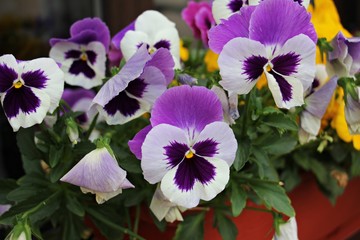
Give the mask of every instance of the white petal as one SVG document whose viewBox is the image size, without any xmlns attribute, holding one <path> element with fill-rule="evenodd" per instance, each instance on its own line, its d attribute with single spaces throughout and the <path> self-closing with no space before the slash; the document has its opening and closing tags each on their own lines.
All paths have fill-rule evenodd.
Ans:
<svg viewBox="0 0 360 240">
<path fill-rule="evenodd" d="M 171 142 L 175 141 L 184 144 L 188 144 L 188 140 L 183 130 L 179 128 L 166 124 L 161 124 L 154 127 L 147 135 L 142 146 L 142 154 L 141 167 L 143 171 L 144 177 L 147 181 L 153 184 L 161 181 L 165 174 L 169 171 L 169 167 L 167 157 L 165 154 L 166 153 L 164 147 L 169 146 Z"/>
<path fill-rule="evenodd" d="M 217 24 L 221 23 L 221 19 L 228 19 L 233 13 L 229 7 L 227 6 L 230 2 L 232 0 L 214 0 L 212 6 L 212 13 Z"/>
<path fill-rule="evenodd" d="M 233 132 L 231 128 L 224 122 L 214 122 L 207 125 L 200 133 L 196 139 L 195 143 L 210 139 L 218 143 L 217 148 L 218 153 L 213 156 L 215 158 L 219 158 L 223 160 L 227 163 L 229 167 L 233 164 L 238 146 L 237 141 Z"/>
<path fill-rule="evenodd" d="M 121 51 L 126 61 L 130 59 L 136 52 L 141 44 L 149 44 L 150 46 L 150 41 L 148 36 L 146 33 L 139 31 L 127 31 L 120 43 L 120 45 Z"/>
<path fill-rule="evenodd" d="M 239 94 L 248 94 L 255 85 L 257 81 L 261 75 L 260 75 L 255 79 L 248 80 L 249 77 L 244 70 L 247 59 L 254 57 L 260 58 L 259 57 L 267 59 L 267 55 L 265 47 L 259 42 L 244 38 L 236 38 L 229 41 L 224 47 L 219 56 L 218 62 L 222 79 L 220 82 L 220 84 L 225 90 Z M 261 63 L 256 62 L 256 66 L 262 68 Z M 257 66 L 259 64 L 261 65 Z"/>
<path fill-rule="evenodd" d="M 152 45 L 157 43 L 158 41 L 162 40 L 166 40 L 170 42 L 170 52 L 173 57 L 175 64 L 174 68 L 179 70 L 180 66 L 180 40 L 178 32 L 176 28 L 167 28 L 162 30 L 158 30 L 151 41 Z"/>
<path fill-rule="evenodd" d="M 283 101 L 283 96 L 280 90 L 280 87 L 274 76 L 266 71 L 264 71 L 266 76 L 269 88 L 272 94 L 276 104 L 278 108 L 284 108 L 288 109 L 296 106 L 300 106 L 304 104 L 303 93 L 303 86 L 301 82 L 297 79 L 292 77 L 285 76 L 281 76 L 286 80 L 287 83 L 291 85 L 292 92 L 291 95 L 291 99 L 287 101 Z"/>
<path fill-rule="evenodd" d="M 281 224 L 279 230 L 280 230 L 279 234 L 276 234 L 275 237 L 276 240 L 298 240 L 298 236 L 297 225 L 295 217 L 291 217 L 288 221 L 287 223 Z"/>
<path fill-rule="evenodd" d="M 50 107 L 50 97 L 44 92 L 35 88 L 30 88 L 35 95 L 40 101 L 40 105 L 36 110 L 35 112 L 25 113 L 20 110 L 22 109 L 20 109 L 18 114 L 16 117 L 8 118 L 9 122 L 12 127 L 14 131 L 18 131 L 19 127 L 27 128 L 32 126 L 36 124 L 40 124 L 44 119 Z M 3 104 L 6 97 L 6 93 L 1 96 L 1 103 Z"/>
<path fill-rule="evenodd" d="M 161 30 L 168 28 L 175 28 L 175 24 L 162 14 L 160 12 L 152 10 L 148 10 L 139 15 L 135 22 L 135 31 L 141 31 L 148 35 L 149 36 L 154 36 Z"/>
<path fill-rule="evenodd" d="M 23 62 L 19 64 L 22 69 L 22 73 L 39 70 L 43 71 L 45 76 L 49 79 L 46 82 L 45 88 L 40 90 L 44 92 L 50 97 L 51 104 L 50 102 L 50 107 L 49 111 L 52 113 L 58 106 L 64 89 L 64 74 L 63 72 L 53 59 L 49 58 L 40 58 L 29 61 Z"/>
</svg>

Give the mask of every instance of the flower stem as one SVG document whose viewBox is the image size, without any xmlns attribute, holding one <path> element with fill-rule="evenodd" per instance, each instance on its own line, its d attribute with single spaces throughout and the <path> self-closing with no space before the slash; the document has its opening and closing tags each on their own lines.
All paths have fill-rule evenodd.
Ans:
<svg viewBox="0 0 360 240">
<path fill-rule="evenodd" d="M 140 207 L 138 204 L 136 207 L 135 219 L 133 231 L 136 235 L 138 231 L 138 230 L 140 215 Z M 138 238 L 134 237 L 133 240 L 135 240 Z"/>
<path fill-rule="evenodd" d="M 93 119 L 87 132 L 86 131 L 85 139 L 88 140 L 92 132 L 95 127 L 99 114 L 98 112 Z"/>
</svg>

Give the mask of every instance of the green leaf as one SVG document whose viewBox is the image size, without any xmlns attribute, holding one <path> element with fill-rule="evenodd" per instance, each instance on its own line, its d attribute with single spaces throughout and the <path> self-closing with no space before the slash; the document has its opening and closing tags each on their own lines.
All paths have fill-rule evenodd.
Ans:
<svg viewBox="0 0 360 240">
<path fill-rule="evenodd" d="M 216 211 L 215 214 L 215 221 L 217 228 L 220 233 L 222 237 L 222 239 L 231 240 L 235 240 L 238 233 L 237 227 L 236 226 L 231 219 L 230 219 L 224 214 L 220 211 Z"/>
<path fill-rule="evenodd" d="M 277 128 L 281 130 L 285 130 L 296 131 L 298 130 L 298 126 L 296 122 L 287 115 L 286 115 L 282 113 L 274 113 L 266 115 L 265 115 L 262 120 L 264 124 L 265 124 L 269 126 Z"/>
<path fill-rule="evenodd" d="M 191 215 L 189 215 L 185 217 L 183 222 L 180 223 L 177 228 L 175 235 L 174 240 L 195 239 L 204 239 L 204 224 L 205 212 L 200 212 L 202 213 Z"/>
<path fill-rule="evenodd" d="M 41 159 L 42 157 L 41 153 L 37 150 L 34 140 L 35 138 L 34 132 L 34 128 L 32 127 L 30 128 L 20 128 L 20 129 L 17 134 L 16 139 L 17 137 L 17 144 L 22 155 L 26 156 L 29 160 Z"/>
<path fill-rule="evenodd" d="M 295 216 L 295 212 L 292 206 L 291 207 L 291 202 L 286 193 L 284 189 L 278 183 L 270 182 L 255 180 L 249 180 L 249 184 L 254 191 L 263 201 L 266 206 L 271 207 L 284 214 L 291 217 Z"/>
<path fill-rule="evenodd" d="M 263 179 L 265 176 L 265 169 L 269 167 L 269 163 L 270 161 L 268 155 L 266 154 L 267 153 L 261 150 L 263 149 L 255 148 L 252 151 L 253 155 L 254 153 L 254 158 L 251 159 L 257 164 L 258 168 L 258 173 L 261 179 Z"/>
<path fill-rule="evenodd" d="M 12 191 L 7 195 L 7 199 L 11 201 L 21 202 L 35 195 L 40 191 L 37 187 L 33 186 L 22 186 Z"/>
<path fill-rule="evenodd" d="M 250 153 L 250 143 L 249 139 L 245 138 L 241 139 L 240 139 L 237 151 L 233 166 L 234 166 L 235 170 L 237 171 L 241 170 L 249 159 Z"/>
<path fill-rule="evenodd" d="M 351 174 L 352 177 L 359 176 L 360 176 L 360 152 L 358 151 L 353 151 L 352 154 L 352 162 L 350 170 Z"/>
<path fill-rule="evenodd" d="M 75 145 L 73 150 L 75 154 L 76 154 L 81 157 L 82 157 L 90 152 L 96 148 L 96 145 L 90 141 L 89 140 L 85 140 L 80 142 Z"/>
<path fill-rule="evenodd" d="M 5 204 L 9 203 L 8 199 L 7 198 L 8 193 L 16 189 L 18 186 L 15 180 L 9 179 L 4 179 L 0 180 L 0 204 Z"/>
<path fill-rule="evenodd" d="M 62 159 L 63 154 L 64 150 L 64 146 L 63 145 L 59 148 L 53 145 L 50 146 L 49 159 L 49 164 L 51 168 L 53 168 L 59 163 L 60 159 Z"/>
<path fill-rule="evenodd" d="M 311 170 L 314 174 L 319 182 L 324 185 L 327 185 L 328 181 L 330 176 L 326 168 L 318 161 L 314 159 L 312 159 L 310 163 L 310 168 Z"/>
<path fill-rule="evenodd" d="M 291 152 L 295 147 L 297 143 L 297 139 L 292 136 L 288 135 L 282 136 L 278 136 L 278 138 L 274 137 L 274 135 L 271 136 L 273 137 L 268 138 L 267 141 L 263 142 L 262 145 L 262 149 L 269 153 L 269 154 L 278 155 L 283 155 Z"/>
<path fill-rule="evenodd" d="M 71 196 L 67 194 L 66 197 L 66 208 L 76 215 L 80 217 L 83 217 L 85 214 L 85 210 L 83 206 L 81 204 L 76 198 Z"/>
<path fill-rule="evenodd" d="M 83 219 L 75 215 L 68 211 L 66 211 L 65 218 L 63 222 L 62 237 L 61 239 L 63 240 L 76 239 L 81 239 L 81 235 L 83 231 L 84 228 L 83 223 Z"/>
<path fill-rule="evenodd" d="M 72 149 L 70 146 L 66 146 L 64 151 L 62 159 L 57 166 L 51 169 L 50 174 L 50 181 L 53 183 L 57 182 L 60 178 L 66 174 L 75 163 L 74 155 L 72 153 L 73 150 Z"/>
<path fill-rule="evenodd" d="M 301 181 L 301 177 L 299 175 L 298 171 L 293 168 L 287 167 L 289 168 L 284 169 L 281 174 L 281 178 L 284 182 L 285 184 L 284 186 L 287 192 L 291 191 L 292 190 L 297 186 L 299 185 Z"/>
<path fill-rule="evenodd" d="M 231 197 L 230 197 L 232 212 L 233 216 L 235 217 L 239 216 L 242 211 L 245 207 L 246 206 L 247 194 L 245 190 L 238 184 L 234 182 L 231 185 Z"/>
</svg>

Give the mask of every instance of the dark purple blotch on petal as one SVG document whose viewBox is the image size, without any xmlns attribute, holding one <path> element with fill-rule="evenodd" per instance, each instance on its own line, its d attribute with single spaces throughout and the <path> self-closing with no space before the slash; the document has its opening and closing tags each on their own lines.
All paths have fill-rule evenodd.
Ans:
<svg viewBox="0 0 360 240">
<path fill-rule="evenodd" d="M 303 2 L 303 0 L 294 0 L 294 2 L 296 2 L 300 4 L 301 6 Z"/>
<path fill-rule="evenodd" d="M 189 149 L 189 148 L 186 144 L 182 143 L 179 143 L 175 141 L 171 142 L 170 141 L 170 145 L 164 147 L 165 151 L 165 155 L 167 156 L 168 163 L 170 167 L 171 168 L 172 168 L 178 165 L 184 158 L 186 153 Z"/>
<path fill-rule="evenodd" d="M 78 75 L 81 73 L 83 73 L 87 78 L 91 79 L 95 77 L 95 71 L 88 65 L 87 61 L 84 61 L 80 59 L 78 60 L 76 60 L 72 63 L 70 68 L 69 71 L 71 74 Z"/>
<path fill-rule="evenodd" d="M 208 157 L 212 157 L 216 154 L 218 153 L 218 147 L 217 149 L 218 143 L 212 139 L 205 139 L 207 140 L 200 141 L 195 144 L 194 143 L 193 149 L 195 150 L 196 154 L 196 155 Z"/>
<path fill-rule="evenodd" d="M 228 5 L 228 7 L 233 13 L 239 11 L 242 6 L 244 5 L 243 0 L 232 0 L 228 3 L 227 7 Z"/>
<path fill-rule="evenodd" d="M 0 92 L 4 92 L 10 88 L 12 87 L 14 80 L 15 80 L 19 77 L 18 76 L 17 72 L 13 69 L 9 67 L 5 64 L 0 64 Z"/>
<path fill-rule="evenodd" d="M 201 157 L 194 155 L 194 157 L 188 159 L 184 159 L 179 165 L 175 175 L 175 184 L 183 191 L 188 191 L 192 190 L 196 180 L 205 185 L 209 183 L 212 179 L 213 180 L 216 174 L 215 170 L 215 166 L 205 159 Z"/>
<path fill-rule="evenodd" d="M 289 53 L 277 56 L 270 61 L 273 63 L 273 69 L 277 72 L 283 75 L 288 76 L 292 74 L 297 72 L 297 68 L 300 63 L 301 60 L 299 55 L 293 52 L 291 52 Z"/>
<path fill-rule="evenodd" d="M 65 59 L 73 58 L 75 59 L 79 59 L 81 55 L 81 51 L 77 50 L 70 50 L 66 52 L 65 53 Z"/>
<path fill-rule="evenodd" d="M 272 70 L 270 70 L 269 73 L 273 75 L 279 86 L 281 94 L 282 94 L 283 101 L 286 102 L 292 99 L 292 86 L 287 82 L 285 78 L 280 75 L 276 73 Z"/>
<path fill-rule="evenodd" d="M 94 64 L 96 62 L 96 58 L 97 56 L 95 52 L 93 51 L 88 50 L 88 51 L 85 52 L 87 56 L 87 57 L 91 64 Z"/>
<path fill-rule="evenodd" d="M 169 50 L 170 50 L 170 42 L 167 40 L 160 40 L 160 41 L 154 44 L 154 46 L 156 49 L 165 48 Z"/>
<path fill-rule="evenodd" d="M 105 105 L 104 109 L 110 116 L 114 116 L 118 110 L 122 115 L 126 116 L 130 116 L 134 115 L 136 111 L 140 110 L 140 105 L 139 101 L 133 98 L 131 98 L 127 95 L 125 91 L 122 91 L 115 97 Z"/>
<path fill-rule="evenodd" d="M 242 72 L 248 76 L 246 80 L 251 81 L 257 80 L 261 75 L 263 72 L 263 68 L 268 61 L 265 57 L 259 56 L 253 56 L 249 57 L 244 60 L 243 67 L 244 72 Z"/>
<path fill-rule="evenodd" d="M 25 85 L 28 86 L 40 89 L 45 88 L 47 80 L 49 80 L 43 71 L 39 69 L 39 70 L 22 73 L 21 77 L 24 81 Z"/>
<path fill-rule="evenodd" d="M 143 79 L 141 79 L 137 78 L 129 83 L 125 90 L 126 91 L 132 95 L 136 97 L 141 98 L 142 97 L 144 92 L 146 92 L 146 88 L 148 84 L 147 85 Z"/>
<path fill-rule="evenodd" d="M 29 114 L 36 111 L 36 110 L 40 105 L 40 99 L 35 95 L 31 89 L 25 86 L 23 86 L 19 88 L 11 88 L 6 94 L 5 99 L 4 97 L 3 107 L 6 114 L 8 118 L 12 118 L 17 116 L 19 114 L 20 110 L 26 114 Z"/>
</svg>

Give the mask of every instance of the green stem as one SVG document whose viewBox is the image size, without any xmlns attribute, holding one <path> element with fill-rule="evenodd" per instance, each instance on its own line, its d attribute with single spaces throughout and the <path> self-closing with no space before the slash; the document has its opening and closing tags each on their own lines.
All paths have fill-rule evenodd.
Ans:
<svg viewBox="0 0 360 240">
<path fill-rule="evenodd" d="M 61 192 L 62 191 L 57 191 L 48 198 L 45 200 L 39 203 L 39 204 L 25 212 L 21 217 L 22 219 L 26 219 L 32 214 L 36 212 L 42 208 L 42 207 L 47 205 L 49 202 L 55 198 L 59 197 L 58 196 Z"/>
<path fill-rule="evenodd" d="M 138 231 L 139 222 L 140 218 L 140 207 L 138 204 L 136 207 L 136 213 L 135 213 L 136 215 L 134 225 L 133 231 L 136 235 Z M 135 240 L 136 240 L 135 236 L 134 239 Z"/>
<path fill-rule="evenodd" d="M 247 119 L 248 119 L 249 115 L 249 107 L 248 107 L 250 103 L 251 95 L 253 91 L 253 90 L 249 92 L 246 96 L 245 104 L 244 107 L 244 111 L 242 115 L 243 115 L 242 128 L 241 134 L 244 138 L 246 135 Z"/>
<path fill-rule="evenodd" d="M 97 120 L 99 115 L 99 113 L 97 113 L 92 121 L 88 130 L 85 136 L 85 139 L 88 140 L 90 136 L 96 125 Z"/>
<path fill-rule="evenodd" d="M 134 232 L 133 232 L 127 228 L 122 227 L 109 220 L 96 211 L 90 208 L 87 208 L 86 211 L 94 218 L 100 221 L 110 227 L 117 230 L 129 235 L 130 236 L 135 238 L 139 240 L 146 240 Z"/>
</svg>

